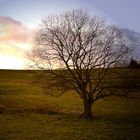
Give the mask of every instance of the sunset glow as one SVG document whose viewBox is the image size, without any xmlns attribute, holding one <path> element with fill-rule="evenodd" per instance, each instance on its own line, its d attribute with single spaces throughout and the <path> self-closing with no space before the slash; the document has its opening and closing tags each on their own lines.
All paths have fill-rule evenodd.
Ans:
<svg viewBox="0 0 140 140">
<path fill-rule="evenodd" d="M 25 66 L 25 62 L 28 61 L 24 58 L 26 58 L 26 52 L 29 51 L 32 46 L 32 33 L 34 32 L 25 26 L 20 22 L 13 19 L 9 17 L 5 17 L 1 16 L 0 19 L 0 61 L 0 69 L 23 69 Z"/>
<path fill-rule="evenodd" d="M 20 58 L 20 59 L 17 57 L 6 55 L 8 56 L 4 55 L 0 55 L 0 60 L 1 60 L 0 64 L 0 68 L 9 69 L 9 68 L 12 69 L 24 69 L 25 65 L 24 67 L 24 60 Z"/>
</svg>

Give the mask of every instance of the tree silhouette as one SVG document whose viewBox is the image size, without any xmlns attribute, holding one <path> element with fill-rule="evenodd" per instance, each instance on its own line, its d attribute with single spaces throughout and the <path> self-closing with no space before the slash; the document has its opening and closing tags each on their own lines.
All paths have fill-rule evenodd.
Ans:
<svg viewBox="0 0 140 140">
<path fill-rule="evenodd" d="M 132 58 L 134 57 L 132 57 L 128 66 L 130 68 L 140 68 L 140 64 L 138 64 L 138 62 L 134 59 Z"/>
<path fill-rule="evenodd" d="M 111 72 L 110 68 L 116 64 L 115 63 L 123 61 L 128 54 L 131 49 L 131 46 L 127 39 L 122 36 L 120 29 L 114 26 L 110 26 L 106 25 L 104 20 L 96 16 L 92 17 L 86 11 L 77 9 L 78 10 L 69 11 L 56 16 L 50 16 L 43 19 L 41 27 L 37 33 L 35 39 L 35 45 L 32 50 L 30 58 L 34 64 L 35 67 L 42 70 L 43 75 L 38 77 L 42 81 L 42 85 L 45 90 L 45 92 L 53 96 L 59 96 L 63 94 L 68 91 L 76 91 L 83 100 L 84 110 L 83 114 L 81 116 L 88 118 L 92 117 L 92 113 L 91 109 L 94 102 L 101 98 L 107 97 L 113 95 L 126 95 L 126 92 L 120 92 L 118 85 L 114 84 L 110 81 L 110 76 Z"/>
</svg>

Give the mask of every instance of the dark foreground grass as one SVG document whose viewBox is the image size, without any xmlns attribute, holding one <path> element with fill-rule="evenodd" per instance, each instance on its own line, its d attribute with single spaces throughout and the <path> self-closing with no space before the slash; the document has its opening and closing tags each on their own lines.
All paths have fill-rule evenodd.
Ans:
<svg viewBox="0 0 140 140">
<path fill-rule="evenodd" d="M 120 98 L 113 98 L 103 99 L 99 101 L 94 104 L 93 109 L 94 115 L 94 119 L 89 121 L 79 118 L 79 114 L 82 113 L 83 109 L 82 102 L 79 97 L 73 93 L 71 94 L 69 93 L 58 98 L 55 98 L 42 94 L 40 90 L 36 87 L 31 84 L 32 72 L 22 71 L 20 76 L 20 71 L 14 73 L 14 70 L 11 74 L 11 71 L 3 71 L 0 75 L 2 75 L 0 81 L 0 140 L 61 140 L 65 139 L 72 140 L 78 139 L 76 140 L 140 140 L 140 102 L 139 100 Z"/>
<path fill-rule="evenodd" d="M 56 113 L 52 114 L 46 113 L 48 114 L 31 113 L 27 113 L 24 112 L 20 113 L 5 113 L 1 115 L 0 116 L 1 125 L 0 132 L 0 139 L 3 140 L 42 140 L 40 139 L 47 140 L 58 140 L 56 139 L 62 140 L 66 139 L 73 140 L 77 139 L 80 140 L 113 140 L 139 140 L 140 136 L 139 132 L 140 132 L 139 126 L 140 124 L 137 117 L 134 116 L 130 118 L 128 117 L 116 116 L 118 117 L 114 116 L 106 117 L 108 116 L 97 117 L 93 120 L 92 121 L 88 121 L 82 120 L 77 118 L 77 116 L 63 113 Z"/>
</svg>

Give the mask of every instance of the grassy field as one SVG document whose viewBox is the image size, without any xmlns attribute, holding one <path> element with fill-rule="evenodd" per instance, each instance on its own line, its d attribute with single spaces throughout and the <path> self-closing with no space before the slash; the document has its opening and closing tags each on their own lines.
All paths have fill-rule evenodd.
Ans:
<svg viewBox="0 0 140 140">
<path fill-rule="evenodd" d="M 42 93 L 40 89 L 32 84 L 33 72 L 31 71 L 9 71 L 1 70 L 0 73 L 0 140 L 61 140 L 65 139 L 72 140 L 78 139 L 76 140 L 140 140 L 140 102 L 139 100 L 114 97 L 100 100 L 94 104 L 93 108 L 95 119 L 90 121 L 87 121 L 78 117 L 83 111 L 82 101 L 79 96 L 73 93 L 68 93 L 58 98 L 56 97 L 51 97 Z M 139 70 L 133 70 L 134 73 L 139 73 Z"/>
</svg>

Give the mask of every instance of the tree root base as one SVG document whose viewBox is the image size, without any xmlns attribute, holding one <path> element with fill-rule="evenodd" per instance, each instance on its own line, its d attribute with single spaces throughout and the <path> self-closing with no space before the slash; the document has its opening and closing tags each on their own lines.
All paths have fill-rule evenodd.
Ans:
<svg viewBox="0 0 140 140">
<path fill-rule="evenodd" d="M 79 116 L 80 119 L 93 120 L 94 118 L 94 116 L 90 113 L 91 114 L 84 113 Z"/>
</svg>

